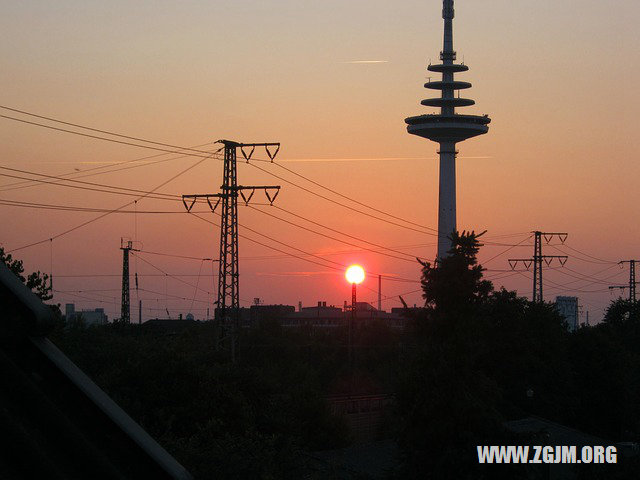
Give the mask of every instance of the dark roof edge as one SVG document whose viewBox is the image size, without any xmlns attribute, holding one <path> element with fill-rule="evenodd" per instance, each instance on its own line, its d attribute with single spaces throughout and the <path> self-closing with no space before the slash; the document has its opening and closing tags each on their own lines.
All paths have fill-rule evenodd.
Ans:
<svg viewBox="0 0 640 480">
<path fill-rule="evenodd" d="M 69 359 L 48 339 L 44 337 L 30 337 L 31 342 L 76 386 L 108 417 L 144 451 L 169 475 L 176 480 L 192 480 L 190 473 L 179 463 L 143 429 L 81 370 Z"/>
<path fill-rule="evenodd" d="M 0 262 L 0 284 L 8 289 L 31 314 L 31 324 L 26 326 L 30 335 L 46 335 L 55 326 L 55 316 L 52 310 L 46 305 L 29 289 L 20 280 L 3 262 Z"/>
</svg>

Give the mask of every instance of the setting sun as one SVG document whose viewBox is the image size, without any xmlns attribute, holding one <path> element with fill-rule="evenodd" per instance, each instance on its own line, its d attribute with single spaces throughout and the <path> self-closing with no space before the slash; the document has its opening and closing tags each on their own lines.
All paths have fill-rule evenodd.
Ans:
<svg viewBox="0 0 640 480">
<path fill-rule="evenodd" d="M 361 284 L 365 277 L 365 273 L 363 268 L 359 265 L 353 265 L 348 267 L 346 271 L 345 276 L 348 282 L 354 284 Z"/>
</svg>

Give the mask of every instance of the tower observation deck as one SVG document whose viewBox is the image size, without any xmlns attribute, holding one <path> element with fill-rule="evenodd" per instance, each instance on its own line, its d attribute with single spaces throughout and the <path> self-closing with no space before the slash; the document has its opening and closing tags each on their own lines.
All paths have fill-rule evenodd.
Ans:
<svg viewBox="0 0 640 480">
<path fill-rule="evenodd" d="M 455 80 L 454 74 L 468 71 L 468 66 L 456 62 L 456 53 L 453 48 L 453 34 L 454 0 L 443 0 L 444 37 L 443 48 L 440 54 L 441 63 L 429 65 L 426 70 L 442 74 L 442 80 L 428 81 L 424 88 L 441 91 L 440 97 L 422 100 L 421 105 L 440 108 L 440 112 L 405 118 L 408 133 L 439 143 L 440 149 L 438 233 L 438 259 L 444 258 L 451 247 L 450 235 L 456 230 L 456 181 L 455 164 L 457 152 L 456 143 L 487 133 L 490 119 L 487 115 L 465 115 L 456 113 L 456 108 L 474 105 L 474 100 L 460 97 L 460 90 L 470 89 L 471 83 Z"/>
</svg>

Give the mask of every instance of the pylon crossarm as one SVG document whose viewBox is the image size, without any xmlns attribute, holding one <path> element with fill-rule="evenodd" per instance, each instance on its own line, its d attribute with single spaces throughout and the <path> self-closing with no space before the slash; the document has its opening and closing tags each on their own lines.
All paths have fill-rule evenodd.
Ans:
<svg viewBox="0 0 640 480">
<path fill-rule="evenodd" d="M 247 154 L 244 149 L 244 146 L 240 146 L 241 152 L 246 161 L 248 164 L 251 157 L 255 150 L 255 145 L 251 145 L 251 149 L 249 153 Z"/>
<path fill-rule="evenodd" d="M 279 185 L 278 187 L 270 187 L 275 190 L 275 192 L 272 197 L 269 192 L 269 189 L 265 189 L 265 194 L 267 197 L 271 205 L 273 205 L 273 203 L 277 197 L 279 193 L 280 189 Z"/>
<path fill-rule="evenodd" d="M 247 197 L 242 189 L 241 191 L 240 189 L 240 195 L 246 206 L 247 205 L 248 205 L 251 199 L 255 193 L 255 188 L 253 188 L 252 187 L 251 192 Z"/>
<path fill-rule="evenodd" d="M 214 206 L 211 202 L 211 197 L 208 196 L 207 198 L 207 202 L 213 214 L 214 213 L 215 213 L 217 206 L 220 204 L 221 198 L 220 196 L 216 196 L 217 200 Z"/>
<path fill-rule="evenodd" d="M 551 266 L 550 265 L 554 259 L 558 259 L 559 262 L 561 266 L 565 265 L 568 259 L 568 256 L 547 255 L 543 255 L 541 258 L 544 260 L 547 266 Z"/>
<path fill-rule="evenodd" d="M 515 270 L 519 262 L 522 262 L 526 269 L 529 270 L 533 262 L 533 259 L 508 259 L 509 264 L 512 270 Z"/>
<path fill-rule="evenodd" d="M 280 144 L 278 143 L 274 145 L 276 145 L 276 148 L 274 152 L 271 152 L 269 149 L 269 144 L 265 145 L 265 150 L 271 161 L 273 163 L 274 160 L 279 151 L 280 147 Z"/>
<path fill-rule="evenodd" d="M 546 245 L 547 244 L 548 244 L 552 241 L 555 236 L 557 236 L 562 245 L 563 244 L 567 241 L 568 234 L 564 232 L 540 232 L 540 234 L 544 237 Z M 532 232 L 535 233 L 537 232 Z"/>
<path fill-rule="evenodd" d="M 196 201 L 196 196 L 192 196 L 184 195 L 182 197 L 182 201 L 184 205 L 187 212 L 190 212 L 194 205 Z M 188 198 L 192 200 L 190 204 L 187 204 L 186 199 Z"/>
<path fill-rule="evenodd" d="M 279 193 L 281 186 L 269 185 L 263 185 L 259 186 L 238 186 L 234 188 L 229 189 L 239 192 L 242 199 L 247 205 L 255 192 L 255 190 L 260 189 L 265 191 L 265 195 L 272 206 Z M 243 192 L 243 190 L 252 190 L 251 194 L 247 197 Z M 271 194 L 270 191 L 275 191 Z"/>
</svg>

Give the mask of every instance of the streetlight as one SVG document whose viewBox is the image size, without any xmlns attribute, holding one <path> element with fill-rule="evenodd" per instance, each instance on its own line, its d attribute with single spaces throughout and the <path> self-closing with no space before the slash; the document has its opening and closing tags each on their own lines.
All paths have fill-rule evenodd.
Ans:
<svg viewBox="0 0 640 480">
<path fill-rule="evenodd" d="M 348 282 L 352 284 L 352 298 L 351 315 L 348 327 L 348 348 L 349 360 L 351 364 L 353 363 L 352 340 L 353 330 L 356 317 L 356 306 L 357 302 L 356 297 L 356 288 L 357 284 L 362 283 L 365 277 L 364 269 L 359 265 L 355 264 L 348 267 L 345 273 L 345 277 Z"/>
</svg>

